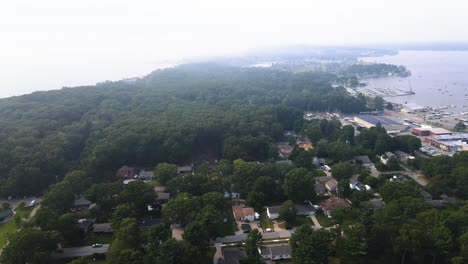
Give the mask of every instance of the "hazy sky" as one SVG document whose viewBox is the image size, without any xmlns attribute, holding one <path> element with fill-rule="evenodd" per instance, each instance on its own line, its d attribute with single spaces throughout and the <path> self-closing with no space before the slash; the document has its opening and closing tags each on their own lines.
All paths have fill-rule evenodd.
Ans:
<svg viewBox="0 0 468 264">
<path fill-rule="evenodd" d="M 144 75 L 164 63 L 187 57 L 240 53 L 253 48 L 291 44 L 308 44 L 323 45 L 398 42 L 447 41 L 468 41 L 468 0 L 390 0 L 386 1 L 372 0 L 342 0 L 274 1 L 245 0 L 227 1 L 217 0 L 207 1 L 199 0 L 181 1 L 167 0 L 163 1 L 117 0 L 13 0 L 0 2 L 0 97 L 22 94 L 38 90 L 56 89 L 65 86 L 72 86 Z"/>
</svg>

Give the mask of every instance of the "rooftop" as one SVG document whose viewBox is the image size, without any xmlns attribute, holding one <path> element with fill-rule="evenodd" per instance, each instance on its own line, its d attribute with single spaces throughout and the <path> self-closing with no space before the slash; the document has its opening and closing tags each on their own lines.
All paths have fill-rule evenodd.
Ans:
<svg viewBox="0 0 468 264">
<path fill-rule="evenodd" d="M 357 115 L 356 117 L 367 122 L 371 124 L 376 125 L 379 123 L 383 126 L 388 125 L 401 125 L 401 124 L 395 121 L 383 116 L 369 115 Z"/>
<path fill-rule="evenodd" d="M 261 255 L 281 256 L 287 255 L 291 255 L 291 249 L 290 245 L 284 244 L 280 245 L 265 246 L 265 247 L 261 249 Z"/>
<path fill-rule="evenodd" d="M 93 232 L 96 233 L 112 233 L 113 231 L 113 230 L 110 223 L 98 223 L 93 225 Z"/>
<path fill-rule="evenodd" d="M 338 197 L 332 197 L 328 199 L 321 202 L 320 205 L 324 210 L 329 211 L 339 207 L 350 208 L 351 206 L 344 198 Z"/>
</svg>

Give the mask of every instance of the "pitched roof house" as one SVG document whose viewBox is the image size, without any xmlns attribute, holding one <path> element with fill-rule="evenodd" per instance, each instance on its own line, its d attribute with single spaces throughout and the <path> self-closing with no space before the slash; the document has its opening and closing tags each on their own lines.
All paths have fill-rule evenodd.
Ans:
<svg viewBox="0 0 468 264">
<path fill-rule="evenodd" d="M 336 180 L 334 179 L 332 179 L 330 180 L 325 183 L 325 187 L 328 191 L 333 192 L 335 192 L 337 190 L 337 186 L 338 184 Z"/>
<path fill-rule="evenodd" d="M 330 197 L 330 198 L 321 202 L 320 205 L 322 208 L 322 209 L 326 215 L 330 216 L 330 212 L 335 209 L 340 207 L 343 208 L 347 209 L 351 208 L 351 206 L 349 202 L 345 199 L 340 197 Z"/>
<path fill-rule="evenodd" d="M 290 245 L 286 244 L 281 244 L 283 245 L 278 245 L 266 246 L 262 248 L 261 249 L 261 254 L 260 254 L 264 260 L 280 260 L 291 259 L 291 249 Z"/>
<path fill-rule="evenodd" d="M 233 205 L 232 207 L 232 211 L 235 219 L 240 220 L 245 220 L 254 221 L 255 219 L 255 213 L 253 208 L 249 207 L 244 207 L 237 205 Z"/>
</svg>

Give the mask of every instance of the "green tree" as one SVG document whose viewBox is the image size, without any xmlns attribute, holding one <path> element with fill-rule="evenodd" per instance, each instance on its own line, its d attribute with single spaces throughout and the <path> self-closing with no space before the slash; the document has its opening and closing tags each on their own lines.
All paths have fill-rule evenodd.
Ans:
<svg viewBox="0 0 468 264">
<path fill-rule="evenodd" d="M 466 130 L 466 125 L 461 121 L 460 121 L 454 126 L 453 130 L 457 131 L 458 132 L 462 132 Z"/>
<path fill-rule="evenodd" d="M 366 241 L 365 228 L 360 224 L 356 224 L 352 226 L 345 226 L 343 230 L 345 237 L 341 242 L 342 247 L 340 255 L 342 255 L 344 263 L 363 263 L 363 258 L 367 253 L 367 245 Z"/>
<path fill-rule="evenodd" d="M 261 210 L 266 204 L 266 199 L 264 194 L 260 192 L 249 192 L 246 200 L 247 205 L 251 206 L 257 210 Z"/>
<path fill-rule="evenodd" d="M 156 166 L 155 171 L 155 175 L 160 184 L 166 184 L 168 180 L 169 180 L 177 175 L 177 166 L 173 164 L 165 163 L 160 163 Z"/>
<path fill-rule="evenodd" d="M 340 162 L 332 166 L 332 173 L 333 177 L 339 180 L 342 179 L 349 179 L 354 173 L 355 168 L 352 163 L 346 162 Z"/>
<path fill-rule="evenodd" d="M 2 205 L 2 210 L 5 211 L 9 209 L 10 209 L 11 206 L 10 203 L 6 202 L 3 202 Z"/>
<path fill-rule="evenodd" d="M 163 217 L 170 223 L 180 224 L 184 226 L 186 225 L 195 219 L 200 208 L 200 204 L 198 198 L 186 193 L 181 193 L 175 198 L 170 200 L 165 205 L 162 210 Z"/>
<path fill-rule="evenodd" d="M 119 204 L 115 209 L 112 215 L 112 224 L 113 228 L 118 229 L 122 220 L 126 218 L 135 218 L 137 217 L 137 213 L 133 204 Z"/>
<path fill-rule="evenodd" d="M 337 190 L 339 196 L 344 198 L 348 198 L 351 195 L 350 180 L 346 179 L 342 179 L 338 181 Z"/>
<path fill-rule="evenodd" d="M 183 237 L 186 241 L 202 250 L 206 249 L 209 245 L 210 235 L 204 223 L 200 221 L 193 221 L 187 225 L 184 231 Z"/>
<path fill-rule="evenodd" d="M 267 202 L 272 202 L 275 198 L 277 191 L 277 185 L 275 181 L 272 177 L 266 176 L 260 176 L 254 182 L 252 190 L 256 192 L 260 192 L 264 194 Z"/>
<path fill-rule="evenodd" d="M 258 250 L 258 249 L 262 247 L 262 236 L 258 229 L 253 229 L 248 235 L 245 241 L 245 245 L 244 246 L 246 253 L 247 256 L 242 260 L 242 263 L 249 264 L 260 264 L 262 263 L 262 259 Z"/>
<path fill-rule="evenodd" d="M 350 144 L 354 144 L 354 138 L 355 130 L 353 126 L 349 125 L 346 125 L 342 127 L 341 136 L 341 140 L 345 142 Z"/>
<path fill-rule="evenodd" d="M 324 264 L 328 263 L 328 254 L 332 236 L 330 232 L 324 229 L 322 229 L 315 231 L 308 225 L 302 225 L 295 231 L 291 238 L 292 257 L 295 264 Z"/>
<path fill-rule="evenodd" d="M 422 240 L 423 242 L 422 235 L 423 233 L 420 226 L 418 222 L 409 222 L 411 223 L 406 223 L 402 225 L 398 232 L 398 235 L 394 244 L 401 253 L 401 257 L 402 259 L 401 263 L 405 263 L 406 256 L 409 252 L 413 253 L 417 251 L 421 246 Z"/>
<path fill-rule="evenodd" d="M 85 171 L 79 170 L 74 170 L 72 171 L 67 173 L 65 176 L 63 181 L 69 183 L 72 189 L 72 192 L 76 195 L 80 194 L 86 190 L 91 186 L 92 182 L 91 178 L 88 175 Z"/>
<path fill-rule="evenodd" d="M 302 202 L 306 200 L 311 200 L 315 198 L 316 194 L 314 190 L 315 180 L 309 171 L 303 168 L 295 168 L 288 172 L 285 178 L 283 186 L 284 191 L 290 200 L 297 202 Z"/>
<path fill-rule="evenodd" d="M 50 231 L 44 231 L 37 229 L 27 228 L 18 231 L 16 234 L 11 235 L 8 239 L 8 243 L 4 248 L 0 257 L 1 263 L 8 264 L 26 263 L 43 264 L 51 263 L 50 251 L 55 250 L 60 239 L 60 235 L 56 232 Z"/>
<path fill-rule="evenodd" d="M 202 263 L 201 254 L 198 248 L 192 245 L 185 240 L 177 241 L 173 239 L 170 239 L 161 244 L 156 254 L 156 258 L 155 263 L 174 264 L 183 264 Z"/>
<path fill-rule="evenodd" d="M 140 235 L 138 226 L 135 218 L 125 218 L 120 221 L 120 225 L 114 234 L 115 238 L 112 242 L 107 253 L 108 258 L 111 263 L 121 263 L 122 257 L 121 253 L 125 250 L 132 250 L 137 248 L 140 242 Z M 129 256 L 126 256 L 122 259 L 125 259 Z"/>
<path fill-rule="evenodd" d="M 297 212 L 296 208 L 294 204 L 290 199 L 282 204 L 279 210 L 279 214 L 280 218 L 285 220 L 286 222 L 290 224 L 294 223 Z"/>
</svg>

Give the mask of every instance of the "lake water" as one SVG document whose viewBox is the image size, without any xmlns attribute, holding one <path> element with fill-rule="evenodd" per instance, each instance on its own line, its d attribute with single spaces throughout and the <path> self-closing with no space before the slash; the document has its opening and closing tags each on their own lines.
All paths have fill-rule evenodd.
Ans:
<svg viewBox="0 0 468 264">
<path fill-rule="evenodd" d="M 434 107 L 448 105 L 455 105 L 457 108 L 451 108 L 450 111 L 457 112 L 468 112 L 468 51 L 400 51 L 398 55 L 389 56 L 361 58 L 362 61 L 371 62 L 386 63 L 406 66 L 413 74 L 409 77 L 404 78 L 396 77 L 390 77 L 370 79 L 365 81 L 368 88 L 386 88 L 403 90 L 408 91 L 410 84 L 415 94 L 411 95 L 395 97 L 384 97 L 387 101 L 397 103 L 412 103 L 424 106 Z"/>
</svg>

